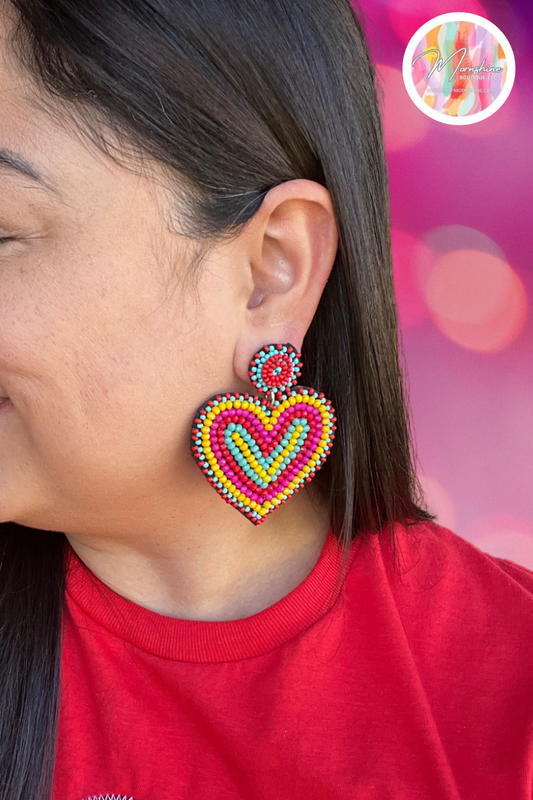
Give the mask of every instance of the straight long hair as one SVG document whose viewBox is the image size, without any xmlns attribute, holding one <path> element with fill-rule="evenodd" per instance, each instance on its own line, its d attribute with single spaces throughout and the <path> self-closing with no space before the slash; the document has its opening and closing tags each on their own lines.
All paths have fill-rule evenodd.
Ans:
<svg viewBox="0 0 533 800">
<path fill-rule="evenodd" d="M 127 169 L 145 169 L 145 162 L 162 166 L 171 200 L 168 222 L 172 230 L 199 245 L 189 267 L 191 277 L 201 271 L 203 247 L 238 234 L 256 213 L 270 187 L 301 177 L 325 185 L 332 197 L 340 244 L 332 271 L 302 346 L 303 370 L 300 383 L 322 390 L 336 408 L 337 428 L 333 450 L 314 480 L 329 502 L 332 530 L 347 553 L 354 538 L 367 535 L 389 536 L 394 551 L 394 528 L 436 519 L 426 508 L 416 471 L 393 286 L 388 181 L 375 66 L 367 43 L 364 14 L 347 0 L 143 0 L 10 0 L 4 8 L 12 24 L 8 44 L 20 67 L 31 79 L 33 101 L 40 109 L 75 125 L 77 131 Z M 64 599 L 67 540 L 63 532 L 33 530 L 13 521 L 0 524 L 0 800 L 50 800 L 52 785 L 60 694 L 61 627 Z"/>
</svg>

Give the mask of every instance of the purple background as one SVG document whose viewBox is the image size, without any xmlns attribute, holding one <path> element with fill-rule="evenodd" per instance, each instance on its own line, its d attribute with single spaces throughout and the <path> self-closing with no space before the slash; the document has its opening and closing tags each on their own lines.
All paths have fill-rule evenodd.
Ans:
<svg viewBox="0 0 533 800">
<path fill-rule="evenodd" d="M 533 271 L 531 254 L 533 250 L 533 71 L 531 9 L 524 4 L 490 0 L 466 0 L 458 3 L 429 0 L 361 0 L 370 45 L 384 91 L 383 110 L 391 191 L 394 273 L 419 473 L 430 509 L 437 514 L 437 520 L 482 550 L 533 569 Z M 405 90 L 402 74 L 403 53 L 413 33 L 431 18 L 449 12 L 474 12 L 496 24 L 510 42 L 517 63 L 513 90 L 503 106 L 487 119 L 462 127 L 432 120 L 416 107 Z"/>
</svg>

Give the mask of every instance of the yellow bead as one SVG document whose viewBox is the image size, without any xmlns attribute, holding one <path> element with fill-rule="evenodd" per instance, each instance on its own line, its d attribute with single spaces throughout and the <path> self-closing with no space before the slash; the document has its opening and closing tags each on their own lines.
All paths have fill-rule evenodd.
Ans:
<svg viewBox="0 0 533 800">
<path fill-rule="evenodd" d="M 241 402 L 240 400 L 236 400 L 234 401 L 234 405 L 236 408 L 240 408 L 241 406 Z"/>
<path fill-rule="evenodd" d="M 270 467 L 267 471 L 269 475 L 272 475 L 276 473 L 276 469 L 272 467 Z"/>
<path fill-rule="evenodd" d="M 265 501 L 264 503 L 264 507 L 267 508 L 267 509 L 272 507 L 272 503 L 269 501 Z"/>
<path fill-rule="evenodd" d="M 309 466 L 305 466 L 304 465 L 303 470 L 305 473 L 309 473 L 311 470 Z"/>
<path fill-rule="evenodd" d="M 215 418 L 215 414 L 211 411 L 209 411 L 206 416 L 207 416 L 208 419 L 213 419 Z"/>
<path fill-rule="evenodd" d="M 296 487 L 296 485 L 292 481 L 288 484 L 288 488 L 293 489 L 293 491 Z"/>
<path fill-rule="evenodd" d="M 244 409 L 248 408 L 249 402 L 245 400 L 246 401 L 241 401 L 241 407 Z"/>
</svg>

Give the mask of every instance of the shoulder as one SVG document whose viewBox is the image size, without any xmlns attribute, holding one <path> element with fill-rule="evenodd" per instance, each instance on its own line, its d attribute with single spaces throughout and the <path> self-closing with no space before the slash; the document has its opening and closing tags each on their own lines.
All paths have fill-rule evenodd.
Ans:
<svg viewBox="0 0 533 800">
<path fill-rule="evenodd" d="M 499 631 L 503 638 L 529 637 L 533 642 L 533 571 L 509 560 L 496 557 L 484 552 L 448 528 L 435 523 L 420 523 L 409 527 L 397 525 L 395 529 L 396 554 L 393 559 L 392 548 L 384 538 L 378 548 L 382 565 L 391 591 L 407 615 L 421 623 L 434 624 L 439 623 L 444 631 L 459 623 L 465 634 L 472 633 L 475 639 Z"/>
<path fill-rule="evenodd" d="M 424 553 L 428 559 L 437 557 L 448 568 L 456 567 L 459 572 L 463 570 L 500 582 L 509 587 L 517 583 L 533 598 L 533 571 L 510 560 L 496 557 L 483 551 L 450 529 L 433 522 L 424 522 L 413 526 L 409 529 L 404 526 L 397 526 L 398 540 L 403 551 Z"/>
<path fill-rule="evenodd" d="M 434 523 L 420 523 L 409 528 L 396 525 L 397 570 L 394 565 L 389 538 L 378 539 L 370 548 L 359 549 L 363 555 L 362 581 L 365 593 L 353 615 L 369 608 L 372 619 L 372 640 L 379 653 L 380 666 L 384 663 L 390 670 L 406 705 L 416 707 L 433 741 L 440 740 L 456 776 L 491 775 L 486 784 L 495 788 L 492 796 L 518 797 L 516 791 L 497 788 L 523 776 L 521 798 L 531 791 L 531 760 L 533 756 L 533 572 L 509 560 L 491 556 L 449 529 Z"/>
<path fill-rule="evenodd" d="M 511 561 L 491 556 L 450 530 L 433 522 L 409 527 L 397 526 L 396 534 L 398 569 L 394 568 L 390 545 L 385 538 L 358 552 L 364 553 L 361 575 L 366 599 L 373 616 L 373 627 L 384 631 L 387 652 L 414 671 L 433 710 L 445 728 L 469 737 L 463 722 L 467 709 L 478 730 L 493 731 L 495 725 L 511 732 L 516 743 L 531 742 L 533 697 L 533 572 Z M 477 745 L 472 740 L 466 748 Z"/>
</svg>

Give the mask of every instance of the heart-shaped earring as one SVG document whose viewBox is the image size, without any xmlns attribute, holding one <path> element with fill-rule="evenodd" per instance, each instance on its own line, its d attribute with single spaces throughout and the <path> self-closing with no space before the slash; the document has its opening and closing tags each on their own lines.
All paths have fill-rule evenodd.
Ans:
<svg viewBox="0 0 533 800">
<path fill-rule="evenodd" d="M 301 353 L 290 343 L 269 344 L 256 352 L 250 363 L 248 373 L 252 384 L 261 392 L 270 396 L 263 399 L 254 394 L 230 392 L 213 396 L 197 410 L 191 432 L 191 452 L 199 467 L 220 496 L 244 515 L 255 525 L 261 524 L 267 516 L 299 490 L 305 481 L 310 482 L 330 453 L 336 430 L 334 410 L 329 400 L 312 388 L 295 385 L 301 373 Z"/>
</svg>

